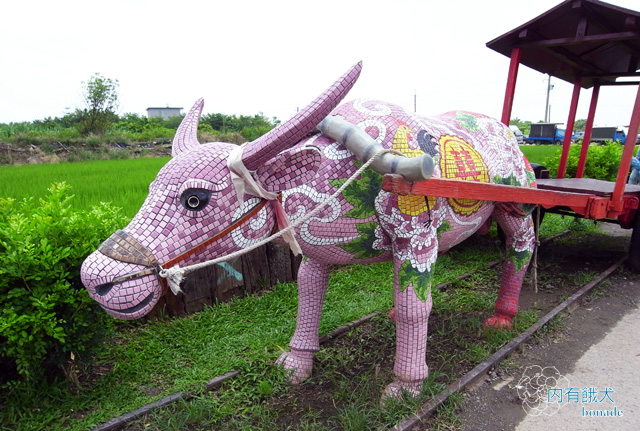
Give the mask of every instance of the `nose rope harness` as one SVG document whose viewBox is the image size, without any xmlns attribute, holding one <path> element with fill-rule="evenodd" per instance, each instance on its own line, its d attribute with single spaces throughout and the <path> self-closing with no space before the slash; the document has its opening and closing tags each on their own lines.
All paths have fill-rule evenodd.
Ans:
<svg viewBox="0 0 640 431">
<path fill-rule="evenodd" d="M 234 259 L 266 244 L 284 235 L 288 234 L 292 235 L 294 229 L 314 216 L 328 204 L 335 199 L 366 169 L 378 158 L 387 153 L 403 156 L 399 151 L 391 149 L 383 149 L 375 154 L 348 178 L 334 193 L 305 216 L 268 237 L 246 248 L 237 251 L 228 255 L 185 267 L 181 267 L 177 264 L 169 268 L 164 268 L 175 261 L 182 259 L 181 255 L 162 265 L 158 275 L 166 280 L 173 293 L 176 294 L 181 291 L 180 285 L 183 280 L 185 275 L 192 272 L 205 267 Z M 239 226 L 240 222 L 244 217 L 216 235 L 218 237 L 223 232 L 227 233 Z M 213 242 L 213 238 L 205 241 L 207 245 Z M 262 202 L 266 203 L 267 199 Z"/>
<path fill-rule="evenodd" d="M 240 204 L 243 204 L 245 192 L 251 195 L 272 201 L 274 204 L 275 216 L 278 229 L 282 230 L 289 226 L 290 222 L 281 204 L 281 195 L 265 190 L 253 177 L 250 172 L 243 163 L 242 154 L 246 143 L 231 151 L 227 160 L 227 167 L 229 168 L 232 181 Z M 295 255 L 301 254 L 301 249 L 292 231 L 288 231 L 282 235 L 283 240 L 287 243 Z"/>
</svg>

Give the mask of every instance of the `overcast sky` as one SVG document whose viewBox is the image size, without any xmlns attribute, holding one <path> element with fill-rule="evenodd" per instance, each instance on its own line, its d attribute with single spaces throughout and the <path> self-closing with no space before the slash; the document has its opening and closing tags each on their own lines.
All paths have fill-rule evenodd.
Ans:
<svg viewBox="0 0 640 431">
<path fill-rule="evenodd" d="M 508 58 L 485 47 L 486 43 L 561 3 L 561 0 L 363 0 L 324 0 L 320 1 L 256 0 L 92 0 L 24 0 L 3 2 L 0 30 L 0 124 L 61 116 L 82 106 L 82 82 L 89 80 L 94 73 L 119 81 L 119 112 L 146 115 L 146 108 L 160 106 L 183 107 L 186 112 L 198 97 L 205 97 L 205 113 L 252 115 L 259 113 L 285 121 L 314 98 L 355 62 L 362 60 L 365 67 L 358 82 L 346 99 L 369 97 L 396 102 L 412 112 L 415 94 L 418 112 L 430 115 L 463 108 L 500 118 L 509 62 Z M 522 66 L 520 71 L 512 117 L 536 122 L 545 118 L 546 76 Z M 595 125 L 627 125 L 637 87 L 627 86 L 602 88 Z M 566 122 L 572 85 L 555 79 L 550 101 L 552 121 Z M 591 90 L 582 90 L 577 118 L 586 118 Z M 639 0 L 611 0 L 614 5 L 640 10 Z"/>
</svg>

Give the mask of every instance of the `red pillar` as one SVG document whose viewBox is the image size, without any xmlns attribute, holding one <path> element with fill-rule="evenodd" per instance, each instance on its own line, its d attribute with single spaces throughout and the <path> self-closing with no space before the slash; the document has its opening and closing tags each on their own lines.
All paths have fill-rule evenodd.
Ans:
<svg viewBox="0 0 640 431">
<path fill-rule="evenodd" d="M 521 48 L 513 48 L 511 52 L 509 71 L 506 89 L 502 115 L 501 119 L 502 123 L 508 126 L 509 125 L 512 109 L 518 70 L 521 56 Z"/>
<path fill-rule="evenodd" d="M 582 77 L 577 77 L 574 83 L 573 91 L 564 139 L 563 144 L 563 149 L 559 167 L 558 178 L 563 178 L 566 170 L 566 165 L 570 148 L 578 102 L 582 81 Z M 576 177 L 581 177 L 581 175 L 576 175 Z"/>
<path fill-rule="evenodd" d="M 625 144 L 612 199 L 613 210 L 622 210 L 622 199 L 629 172 L 639 128 L 640 128 L 640 85 L 638 85 L 638 90 L 629 126 L 628 133 Z"/>
<path fill-rule="evenodd" d="M 585 133 L 584 133 L 579 162 L 577 170 L 577 177 L 583 177 L 584 169 L 586 164 L 586 160 L 595 117 L 595 113 L 600 89 L 600 85 L 595 85 L 593 89 L 591 102 L 585 127 Z"/>
</svg>

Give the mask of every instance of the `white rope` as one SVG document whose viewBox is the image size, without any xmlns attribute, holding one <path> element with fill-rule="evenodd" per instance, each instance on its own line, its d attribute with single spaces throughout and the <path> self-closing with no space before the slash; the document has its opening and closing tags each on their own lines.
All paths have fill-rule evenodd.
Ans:
<svg viewBox="0 0 640 431">
<path fill-rule="evenodd" d="M 231 151 L 227 161 L 227 167 L 229 168 L 232 181 L 237 194 L 238 200 L 242 206 L 245 193 L 254 196 L 273 201 L 275 208 L 275 213 L 277 225 L 283 230 L 291 224 L 278 198 L 278 194 L 265 190 L 253 177 L 250 172 L 243 163 L 242 154 L 246 143 Z M 297 241 L 293 232 L 288 231 L 283 234 L 283 239 L 289 246 L 295 255 L 301 254 L 301 249 Z"/>
<path fill-rule="evenodd" d="M 390 153 L 403 156 L 399 151 L 391 149 L 383 149 L 376 153 L 366 162 L 350 177 L 345 182 L 340 188 L 308 214 L 294 223 L 266 238 L 246 248 L 237 251 L 228 255 L 207 261 L 184 267 L 177 265 L 173 267 L 161 270 L 158 274 L 167 280 L 169 286 L 174 294 L 181 292 L 180 285 L 183 280 L 185 275 L 192 272 L 205 267 L 234 259 L 264 245 L 294 229 L 314 216 L 329 203 L 334 200 L 366 169 L 379 157 L 386 153 Z"/>
</svg>

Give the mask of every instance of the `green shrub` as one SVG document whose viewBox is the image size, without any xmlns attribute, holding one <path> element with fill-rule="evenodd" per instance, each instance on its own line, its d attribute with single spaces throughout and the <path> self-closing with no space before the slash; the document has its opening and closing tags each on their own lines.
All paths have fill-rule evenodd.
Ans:
<svg viewBox="0 0 640 431">
<path fill-rule="evenodd" d="M 246 127 L 241 130 L 240 133 L 247 141 L 252 141 L 256 139 L 270 131 L 274 126 L 255 126 L 253 127 Z"/>
<path fill-rule="evenodd" d="M 109 234 L 127 222 L 120 209 L 104 203 L 87 211 L 73 210 L 69 203 L 73 196 L 68 194 L 68 185 L 62 183 L 52 185 L 45 197 L 37 200 L 33 198 L 19 200 L 0 198 L 0 360 L 3 366 L 4 381 L 14 372 L 27 381 L 39 380 L 49 373 L 62 371 L 73 360 L 87 359 L 98 338 L 112 327 L 112 320 L 90 299 L 79 278 L 79 269 L 82 262 Z"/>
<path fill-rule="evenodd" d="M 72 142 L 76 142 L 81 136 L 80 134 L 76 128 L 70 127 L 71 128 L 66 128 L 59 131 L 57 135 L 58 139 L 58 140 L 63 141 Z"/>
<path fill-rule="evenodd" d="M 589 178 L 611 181 L 616 180 L 624 146 L 608 140 L 605 145 L 590 145 L 584 172 L 584 177 Z M 565 176 L 567 178 L 572 178 L 576 176 L 577 168 L 581 149 L 581 145 L 571 145 L 568 157 Z M 554 156 L 548 159 L 547 166 L 552 176 L 557 177 L 562 149 L 559 149 Z"/>
<path fill-rule="evenodd" d="M 96 148 L 100 148 L 101 144 L 103 143 L 102 136 L 95 135 L 91 134 L 90 134 L 85 137 L 84 142 L 86 146 L 86 147 L 95 149 Z"/>
<path fill-rule="evenodd" d="M 26 132 L 19 132 L 12 136 L 10 140 L 17 145 L 25 147 L 32 145 L 40 146 L 48 143 L 41 133 L 28 131 Z"/>
<path fill-rule="evenodd" d="M 6 140 L 20 146 L 27 146 L 31 145 L 40 146 L 50 146 L 54 144 L 61 143 L 65 145 L 75 145 L 81 142 L 81 137 L 76 128 L 70 128 L 51 130 L 38 130 L 35 126 L 33 130 L 18 132 L 6 137 Z"/>
<path fill-rule="evenodd" d="M 198 135 L 206 134 L 207 135 L 213 135 L 218 133 L 213 129 L 211 125 L 204 123 L 202 123 L 198 125 Z"/>
</svg>

